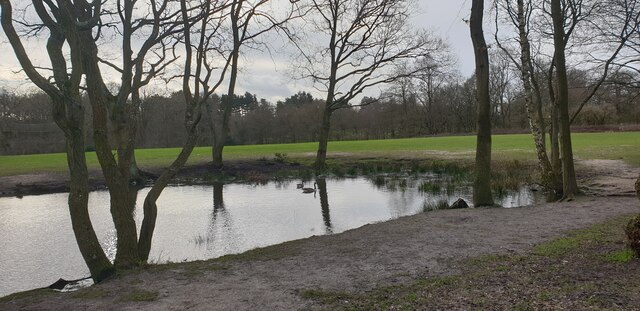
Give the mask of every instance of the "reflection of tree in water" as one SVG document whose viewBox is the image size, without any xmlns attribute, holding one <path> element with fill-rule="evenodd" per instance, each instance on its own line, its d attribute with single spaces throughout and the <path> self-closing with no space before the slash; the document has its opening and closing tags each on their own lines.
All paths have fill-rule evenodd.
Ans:
<svg viewBox="0 0 640 311">
<path fill-rule="evenodd" d="M 412 211 L 412 207 L 416 206 L 416 200 L 419 194 L 414 189 L 418 188 L 418 183 L 423 181 L 419 178 L 412 178 L 393 176 L 382 176 L 378 175 L 370 179 L 371 184 L 378 190 L 384 191 L 387 195 L 389 199 L 388 207 L 393 218 L 405 215 Z"/>
<path fill-rule="evenodd" d="M 320 197 L 321 208 L 323 220 L 324 221 L 325 229 L 326 234 L 332 234 L 333 232 L 330 215 L 330 212 L 328 200 L 328 196 L 326 184 L 326 179 L 317 179 L 316 182 L 318 189 Z"/>
<path fill-rule="evenodd" d="M 234 238 L 233 229 L 233 221 L 230 214 L 226 208 L 224 201 L 223 191 L 224 185 L 222 182 L 213 182 L 213 208 L 207 232 L 206 245 L 207 250 L 213 251 L 217 256 L 217 253 L 226 253 L 233 250 L 227 249 L 236 243 L 231 243 Z M 234 239 L 239 239 L 238 233 L 236 234 Z"/>
<path fill-rule="evenodd" d="M 388 193 L 389 202 L 388 206 L 390 210 L 391 216 L 395 218 L 406 215 L 413 211 L 413 207 L 417 206 L 417 199 L 419 195 L 417 191 L 392 191 Z"/>
<path fill-rule="evenodd" d="M 416 188 L 418 181 L 423 179 L 417 178 L 411 178 L 396 176 L 387 176 L 377 175 L 379 176 L 370 177 L 369 180 L 373 187 L 378 190 L 394 192 L 397 191 L 406 191 L 407 189 Z"/>
<path fill-rule="evenodd" d="M 497 201 L 504 207 L 525 206 L 543 202 L 551 202 L 557 199 L 553 194 L 553 192 L 533 191 L 526 186 L 522 186 L 517 190 L 504 190 L 496 194 Z"/>
</svg>

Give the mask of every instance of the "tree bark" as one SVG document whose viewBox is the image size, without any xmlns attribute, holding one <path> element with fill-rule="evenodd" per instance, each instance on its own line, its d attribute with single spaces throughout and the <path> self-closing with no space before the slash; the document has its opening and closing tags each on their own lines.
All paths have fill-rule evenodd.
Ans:
<svg viewBox="0 0 640 311">
<path fill-rule="evenodd" d="M 83 47 L 82 51 L 88 95 L 92 106 L 94 133 L 94 140 L 97 156 L 110 193 L 110 209 L 117 233 L 117 251 L 114 263 L 117 268 L 127 269 L 140 264 L 137 247 L 137 228 L 133 216 L 137 189 L 131 185 L 129 176 L 130 168 L 130 152 L 125 152 L 118 150 L 118 162 L 113 156 L 108 134 L 109 98 L 106 93 L 106 88 L 103 82 L 97 58 L 97 47 L 90 33 L 83 35 Z"/>
<path fill-rule="evenodd" d="M 315 168 L 318 173 L 326 169 L 326 163 L 328 142 L 330 130 L 330 120 L 332 112 L 330 108 L 326 107 L 323 111 L 323 117 L 321 123 L 319 134 L 319 141 L 317 153 L 316 157 Z M 329 102 L 325 105 L 328 106 Z"/>
<path fill-rule="evenodd" d="M 547 154 L 546 147 L 544 129 L 544 121 L 541 110 L 541 95 L 538 88 L 534 86 L 535 82 L 533 66 L 531 56 L 530 44 L 526 29 L 526 23 L 524 7 L 524 0 L 518 0 L 517 5 L 518 27 L 521 51 L 521 74 L 525 95 L 525 106 L 530 127 L 534 140 L 538 162 L 541 172 L 543 183 L 546 186 L 551 188 L 555 184 L 554 177 L 550 161 Z M 532 106 L 536 103 L 537 109 Z"/>
<path fill-rule="evenodd" d="M 640 175 L 639 175 L 637 180 L 636 181 L 636 194 L 638 197 L 639 200 L 640 198 Z"/>
<path fill-rule="evenodd" d="M 574 195 L 578 193 L 578 189 L 573 159 L 573 155 L 570 128 L 570 118 L 568 108 L 568 84 L 565 54 L 565 42 L 564 18 L 560 0 L 552 0 L 551 5 L 554 33 L 554 45 L 555 51 L 554 55 L 557 81 L 557 104 L 559 113 L 558 117 L 561 147 L 562 161 L 563 199 L 571 199 Z"/>
<path fill-rule="evenodd" d="M 240 27 L 239 20 L 243 4 L 243 0 L 232 0 L 230 17 L 231 21 L 231 27 L 233 38 L 233 50 L 231 54 L 231 64 L 228 88 L 227 95 L 227 99 L 221 101 L 222 107 L 222 115 L 220 129 L 217 136 L 214 133 L 214 142 L 212 150 L 213 162 L 213 167 L 222 167 L 223 163 L 222 154 L 229 132 L 229 121 L 233 107 L 237 77 L 239 52 L 241 43 L 242 44 L 240 36 Z"/>
<path fill-rule="evenodd" d="M 552 170 L 556 181 L 554 189 L 557 194 L 562 194 L 563 190 L 562 173 L 562 163 L 560 155 L 560 144 L 559 115 L 559 109 L 558 105 L 554 100 L 552 111 L 552 127 L 550 133 L 551 149 L 551 158 Z"/>
<path fill-rule="evenodd" d="M 89 269 L 92 279 L 97 283 L 107 278 L 115 273 L 115 269 L 105 254 L 93 228 L 89 214 L 88 207 L 88 198 L 89 194 L 88 183 L 88 173 L 86 164 L 84 134 L 83 128 L 84 124 L 84 113 L 79 98 L 78 100 L 69 102 L 65 105 L 70 113 L 70 120 L 66 121 L 67 128 L 64 130 L 65 134 L 67 159 L 70 175 L 70 190 L 68 200 L 69 209 L 72 226 L 75 237 L 82 256 Z"/>
<path fill-rule="evenodd" d="M 476 68 L 476 82 L 477 112 L 478 116 L 477 123 L 477 139 L 475 169 L 475 178 L 473 188 L 473 198 L 475 206 L 486 206 L 493 205 L 493 200 L 491 190 L 491 114 L 489 84 L 489 66 L 488 49 L 484 37 L 482 24 L 484 9 L 484 0 L 473 0 L 472 5 L 470 21 L 470 31 L 474 49 Z"/>
</svg>

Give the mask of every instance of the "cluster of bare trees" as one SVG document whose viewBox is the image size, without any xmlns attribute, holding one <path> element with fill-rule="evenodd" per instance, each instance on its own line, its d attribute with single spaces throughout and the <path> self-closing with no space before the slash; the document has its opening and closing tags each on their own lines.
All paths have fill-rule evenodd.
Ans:
<svg viewBox="0 0 640 311">
<path fill-rule="evenodd" d="M 501 52 L 519 72 L 531 132 L 535 143 L 540 168 L 546 184 L 569 198 L 578 191 L 573 163 L 570 127 L 579 117 L 585 106 L 592 102 L 602 88 L 609 90 L 623 83 L 621 77 L 634 74 L 633 65 L 629 66 L 629 56 L 637 53 L 634 47 L 640 21 L 638 3 L 634 1 L 598 1 L 576 0 L 564 1 L 506 0 L 495 2 L 495 24 L 497 29 L 512 35 L 495 35 L 495 41 Z M 574 66 L 586 66 L 593 72 L 578 92 L 571 93 L 569 74 L 572 62 Z M 552 149 L 549 155 L 545 138 L 548 130 Z M 588 113 L 582 120 L 596 121 Z M 574 103 L 574 109 L 570 109 L 570 102 Z"/>
</svg>

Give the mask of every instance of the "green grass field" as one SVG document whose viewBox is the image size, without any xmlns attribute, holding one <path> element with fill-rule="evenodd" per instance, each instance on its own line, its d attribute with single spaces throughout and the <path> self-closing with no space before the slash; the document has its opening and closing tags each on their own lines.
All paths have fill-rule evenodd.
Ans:
<svg viewBox="0 0 640 311">
<path fill-rule="evenodd" d="M 414 138 L 381 140 L 330 142 L 329 147 L 329 156 L 380 157 L 473 158 L 475 150 L 475 136 L 451 136 L 445 137 Z M 576 133 L 572 135 L 574 152 L 575 157 L 579 159 L 621 159 L 634 166 L 640 166 L 640 132 L 607 132 L 603 133 Z M 0 176 L 4 176 L 40 172 L 63 172 L 67 170 L 65 153 L 10 156 L 0 156 Z M 313 159 L 318 143 L 300 143 L 298 144 L 284 144 L 233 146 L 225 147 L 224 160 L 273 158 L 275 153 L 285 153 L 292 159 Z M 532 138 L 527 134 L 513 134 L 511 135 L 494 135 L 493 140 L 494 159 L 536 160 Z M 179 151 L 177 147 L 163 149 L 138 149 L 136 154 L 139 165 L 144 168 L 160 167 L 169 164 Z M 210 161 L 211 155 L 210 147 L 195 148 L 188 164 L 201 164 Z M 98 163 L 94 152 L 87 152 L 89 169 L 99 169 Z"/>
</svg>

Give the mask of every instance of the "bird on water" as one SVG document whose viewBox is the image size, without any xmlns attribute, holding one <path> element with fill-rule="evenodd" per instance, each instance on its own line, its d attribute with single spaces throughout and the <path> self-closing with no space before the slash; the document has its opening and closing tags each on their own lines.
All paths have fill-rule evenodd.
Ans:
<svg viewBox="0 0 640 311">
<path fill-rule="evenodd" d="M 316 184 L 314 181 L 314 187 L 312 188 L 302 188 L 302 192 L 305 193 L 315 193 L 316 191 Z"/>
</svg>

